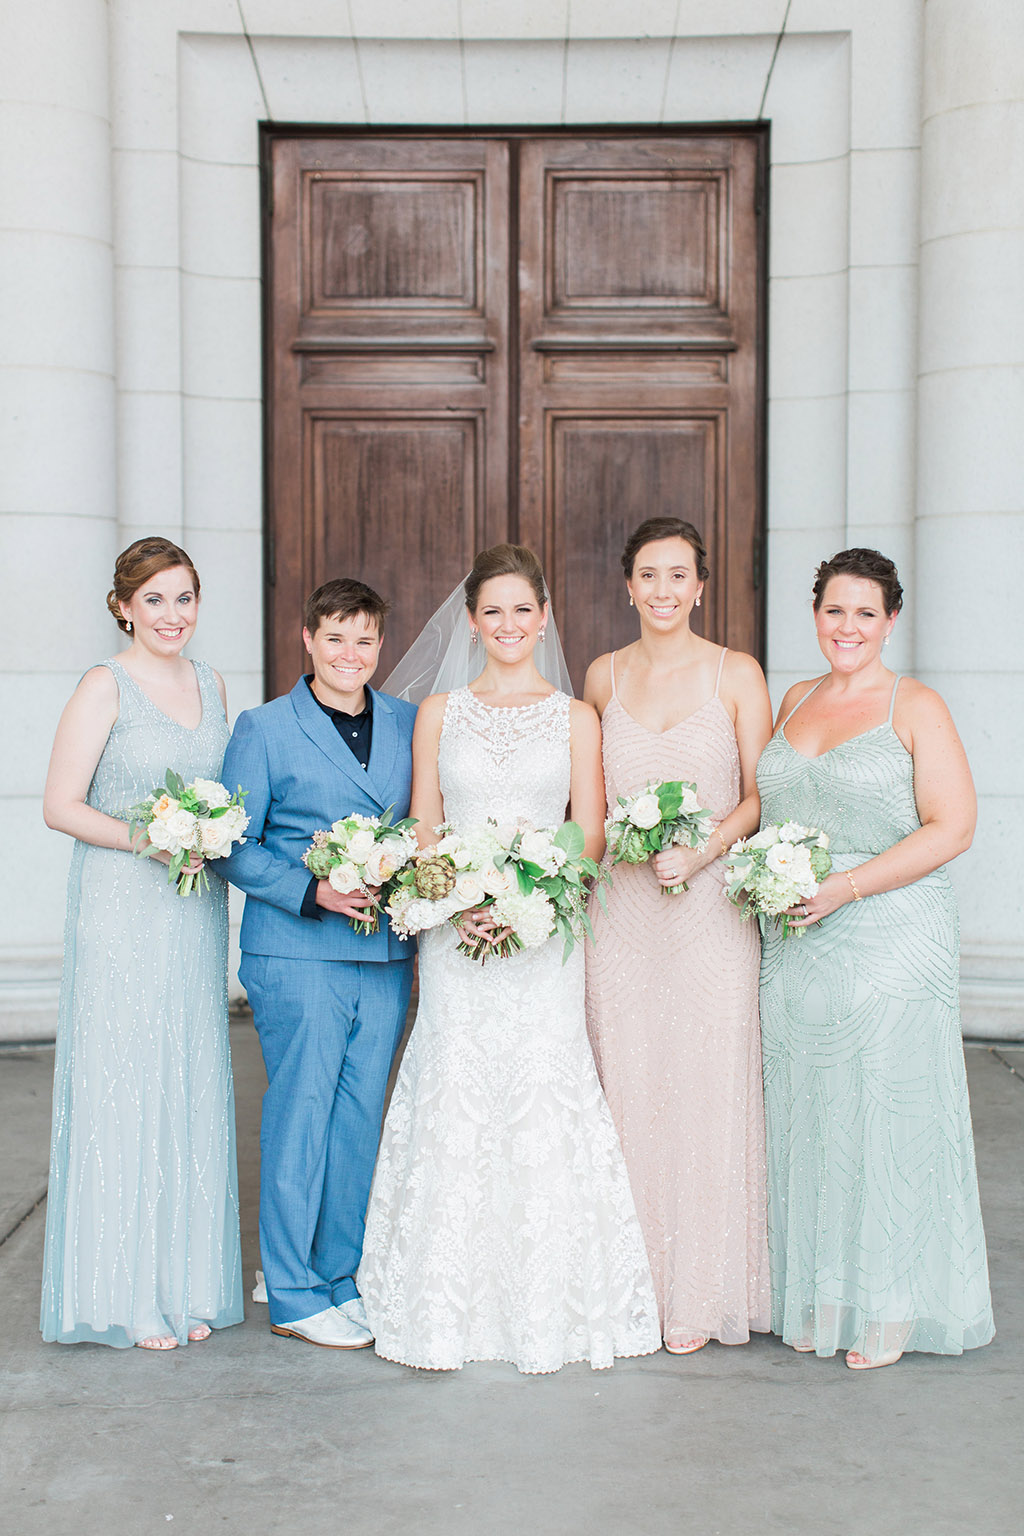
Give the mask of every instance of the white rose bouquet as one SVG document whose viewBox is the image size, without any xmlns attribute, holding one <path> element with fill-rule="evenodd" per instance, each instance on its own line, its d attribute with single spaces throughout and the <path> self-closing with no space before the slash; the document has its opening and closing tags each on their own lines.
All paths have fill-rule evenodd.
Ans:
<svg viewBox="0 0 1024 1536">
<path fill-rule="evenodd" d="M 220 782 L 198 778 L 187 784 L 174 770 L 168 769 L 163 784 L 129 811 L 129 833 L 138 856 L 151 856 L 160 850 L 170 853 L 169 882 L 177 881 L 178 894 L 186 896 L 201 888 L 210 888 L 205 862 L 226 856 L 234 845 L 243 843 L 248 820 L 242 805 L 246 792 L 239 787 L 233 796 Z M 185 869 L 194 856 L 202 858 L 202 867 L 195 871 Z"/>
<path fill-rule="evenodd" d="M 349 922 L 356 931 L 371 934 L 379 931 L 379 919 L 396 879 L 408 866 L 417 850 L 414 819 L 408 818 L 392 823 L 392 806 L 380 816 L 368 817 L 355 813 L 335 822 L 329 830 L 316 830 L 310 846 L 303 855 L 303 862 L 316 879 L 326 879 L 339 894 L 368 893 L 368 887 L 380 887 L 380 895 L 357 917 L 350 917 Z"/>
<path fill-rule="evenodd" d="M 618 796 L 618 808 L 605 822 L 606 840 L 612 863 L 644 864 L 654 855 L 674 845 L 703 849 L 714 829 L 711 813 L 700 806 L 695 784 L 678 781 L 666 781 L 658 784 L 650 783 L 633 796 Z M 684 880 L 680 884 L 662 887 L 666 893 L 674 895 L 689 889 Z"/>
<path fill-rule="evenodd" d="M 763 931 L 766 918 L 781 916 L 783 937 L 804 935 L 803 927 L 791 927 L 786 914 L 788 908 L 813 896 L 831 869 L 828 835 L 816 828 L 809 828 L 793 821 L 764 827 L 751 837 L 738 840 L 730 849 L 726 869 L 726 894 L 740 909 L 744 920 L 756 914 Z"/>
<path fill-rule="evenodd" d="M 493 954 L 506 957 L 522 949 L 540 946 L 556 933 L 564 939 L 563 964 L 578 939 L 591 930 L 587 909 L 587 879 L 605 885 L 611 877 L 583 853 L 585 836 L 578 824 L 569 821 L 556 829 L 504 827 L 490 821 L 459 836 L 446 826 L 439 828 L 439 843 L 423 851 L 413 868 L 401 877 L 388 909 L 395 931 L 404 935 L 452 922 L 457 926 L 464 913 L 485 908 L 499 928 L 508 930 L 496 944 L 482 938 L 459 943 L 459 951 L 482 963 Z"/>
</svg>

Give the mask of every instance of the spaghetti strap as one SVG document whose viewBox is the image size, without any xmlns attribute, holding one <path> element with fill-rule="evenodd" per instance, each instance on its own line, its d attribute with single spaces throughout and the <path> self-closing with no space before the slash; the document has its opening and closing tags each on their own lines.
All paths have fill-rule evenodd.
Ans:
<svg viewBox="0 0 1024 1536">
<path fill-rule="evenodd" d="M 891 728 L 893 722 L 897 690 L 901 679 L 901 675 L 897 674 L 894 683 L 891 696 L 887 722 Z"/>
<path fill-rule="evenodd" d="M 611 697 L 617 700 L 615 673 L 615 652 L 609 653 L 610 669 L 611 693 Z"/>
<path fill-rule="evenodd" d="M 786 726 L 792 717 L 801 706 L 812 694 L 824 679 L 820 678 L 799 700 L 795 706 L 789 712 L 778 728 L 780 733 L 784 732 Z"/>
<path fill-rule="evenodd" d="M 725 657 L 727 653 L 727 648 L 723 647 L 721 651 L 713 697 L 718 698 Z"/>
</svg>

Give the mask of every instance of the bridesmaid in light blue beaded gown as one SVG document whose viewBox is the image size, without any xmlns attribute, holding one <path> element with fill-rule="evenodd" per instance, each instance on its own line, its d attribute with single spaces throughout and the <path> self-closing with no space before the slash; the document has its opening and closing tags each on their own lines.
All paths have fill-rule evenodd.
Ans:
<svg viewBox="0 0 1024 1536">
<path fill-rule="evenodd" d="M 194 630 L 199 584 L 187 555 L 164 539 L 145 539 L 121 554 L 108 606 L 134 638 L 131 649 L 87 673 L 61 720 L 44 801 L 48 823 L 75 836 L 68 888 L 64 964 L 59 1010 L 41 1319 L 44 1340 L 170 1349 L 243 1319 L 232 1088 L 227 1029 L 227 903 L 225 882 L 210 869 L 209 888 L 181 899 L 168 881 L 167 862 L 133 856 L 128 844 L 127 809 L 162 781 L 169 766 L 188 780 L 219 777 L 228 731 L 217 676 L 204 662 L 186 662 L 179 654 Z"/>
<path fill-rule="evenodd" d="M 854 1370 L 890 1364 L 909 1350 L 954 1354 L 988 1343 L 994 1332 L 958 1007 L 958 916 L 945 862 L 970 843 L 975 801 L 963 751 L 941 698 L 919 683 L 888 672 L 879 657 L 902 601 L 895 567 L 876 551 L 850 550 L 821 565 L 814 589 L 818 641 L 832 669 L 826 677 L 791 688 L 757 770 L 764 826 L 791 820 L 829 832 L 834 870 L 811 899 L 790 909 L 801 936 L 782 938 L 780 923 L 770 924 L 763 950 L 761 1008 L 766 1105 L 773 1330 L 795 1348 L 829 1356 L 842 1349 Z"/>
</svg>

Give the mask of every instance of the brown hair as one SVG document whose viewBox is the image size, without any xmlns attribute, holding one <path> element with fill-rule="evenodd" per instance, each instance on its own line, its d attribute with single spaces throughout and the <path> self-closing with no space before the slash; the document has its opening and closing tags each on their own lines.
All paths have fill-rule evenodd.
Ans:
<svg viewBox="0 0 1024 1536">
<path fill-rule="evenodd" d="M 378 637 L 383 635 L 384 623 L 391 605 L 368 585 L 352 578 L 339 578 L 323 584 L 307 597 L 304 607 L 304 625 L 311 635 L 315 635 L 321 620 L 336 618 L 343 620 L 362 614 L 377 621 Z"/>
<path fill-rule="evenodd" d="M 813 587 L 813 607 L 816 612 L 820 609 L 828 582 L 834 577 L 847 576 L 870 581 L 878 585 L 881 591 L 885 611 L 888 617 L 899 612 L 902 606 L 903 591 L 895 564 L 877 550 L 864 548 L 853 548 L 838 553 L 818 566 Z"/>
<path fill-rule="evenodd" d="M 188 554 L 168 539 L 158 536 L 149 536 L 135 541 L 117 556 L 113 577 L 113 586 L 106 596 L 107 607 L 122 631 L 129 634 L 128 623 L 121 612 L 120 603 L 129 603 L 134 593 L 160 572 L 180 566 L 188 570 L 191 576 L 196 600 L 200 595 L 200 583 L 198 574 Z"/>
<path fill-rule="evenodd" d="M 699 581 L 707 581 L 710 573 L 707 564 L 707 551 L 700 533 L 693 524 L 679 519 L 667 517 L 655 517 L 642 522 L 628 538 L 621 557 L 623 570 L 627 579 L 632 577 L 637 554 L 645 544 L 675 538 L 681 539 L 691 546 L 695 556 Z"/>
<path fill-rule="evenodd" d="M 506 543 L 494 546 L 477 554 L 464 586 L 466 605 L 470 613 L 475 613 L 481 588 L 488 580 L 502 576 L 519 576 L 528 583 L 538 604 L 542 609 L 547 599 L 543 571 L 536 556 L 528 547 Z"/>
</svg>

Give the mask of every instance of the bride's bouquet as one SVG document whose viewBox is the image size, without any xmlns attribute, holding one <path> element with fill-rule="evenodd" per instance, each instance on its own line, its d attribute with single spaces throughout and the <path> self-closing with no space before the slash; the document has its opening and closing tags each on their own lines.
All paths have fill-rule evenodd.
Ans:
<svg viewBox="0 0 1024 1536">
<path fill-rule="evenodd" d="M 642 864 L 648 861 L 653 855 L 675 845 L 703 849 L 714 829 L 710 811 L 700 806 L 695 784 L 678 781 L 666 781 L 658 784 L 649 783 L 639 792 L 630 796 L 618 796 L 618 808 L 605 822 L 606 840 L 612 863 Z M 688 890 L 688 883 L 684 882 L 663 887 L 667 894 L 677 894 Z"/>
<path fill-rule="evenodd" d="M 499 929 L 508 930 L 496 944 L 482 938 L 460 942 L 459 952 L 482 962 L 492 955 L 506 957 L 526 948 L 538 947 L 557 933 L 564 941 L 563 964 L 582 935 L 592 932 L 587 910 L 588 879 L 603 887 L 611 877 L 583 853 L 585 836 L 577 823 L 567 822 L 556 829 L 504 826 L 490 820 L 459 835 L 447 826 L 438 828 L 439 842 L 424 851 L 397 880 L 387 908 L 395 932 L 403 937 L 451 922 L 457 926 L 464 913 L 485 908 Z"/>
<path fill-rule="evenodd" d="M 177 881 L 178 894 L 185 897 L 200 888 L 210 888 L 205 866 L 208 860 L 226 857 L 235 843 L 242 844 L 248 821 L 242 803 L 246 792 L 239 787 L 233 796 L 219 781 L 197 778 L 186 784 L 178 773 L 168 768 L 163 784 L 129 811 L 129 834 L 138 857 L 151 856 L 155 850 L 170 853 L 169 882 Z M 204 865 L 194 873 L 184 870 L 194 854 L 201 857 Z"/>
<path fill-rule="evenodd" d="M 350 925 L 358 932 L 372 934 L 378 932 L 380 914 L 390 895 L 396 878 L 407 869 L 417 850 L 417 841 L 413 830 L 415 822 L 411 817 L 392 823 L 392 806 L 380 816 L 369 817 L 355 813 L 333 823 L 329 830 L 316 830 L 310 846 L 303 855 L 303 862 L 316 879 L 326 879 L 339 894 L 368 893 L 368 886 L 381 887 L 379 895 L 360 915 L 349 918 Z"/>
<path fill-rule="evenodd" d="M 726 867 L 726 894 L 740 909 L 744 920 L 756 915 L 763 931 L 767 917 L 781 916 L 783 937 L 804 935 L 804 927 L 791 927 L 786 914 L 788 908 L 813 896 L 831 869 L 828 834 L 816 829 L 790 821 L 766 826 L 749 838 L 742 838 L 731 846 Z"/>
</svg>

